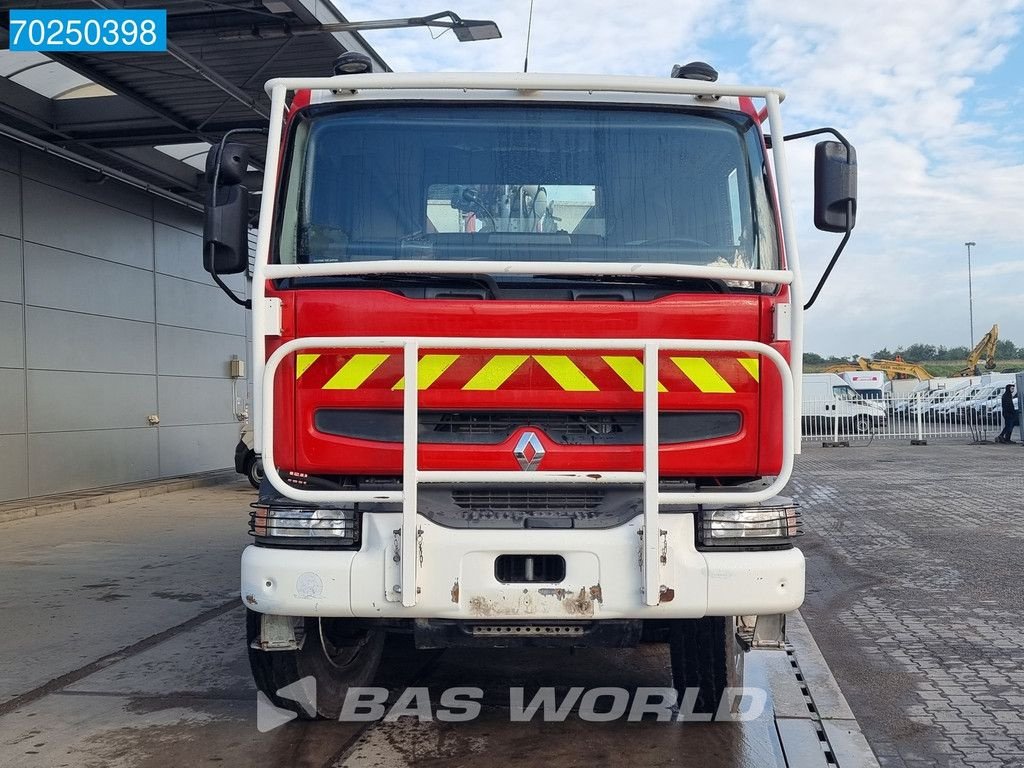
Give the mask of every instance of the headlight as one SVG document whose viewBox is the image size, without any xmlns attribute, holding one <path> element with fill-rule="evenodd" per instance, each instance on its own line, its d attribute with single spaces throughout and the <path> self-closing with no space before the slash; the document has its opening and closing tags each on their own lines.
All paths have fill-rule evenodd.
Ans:
<svg viewBox="0 0 1024 768">
<path fill-rule="evenodd" d="M 781 503 L 776 502 L 757 506 L 734 508 L 703 508 L 698 515 L 698 542 L 704 546 L 713 547 L 770 547 L 789 544 L 788 540 L 800 535 L 799 514 L 795 503 Z"/>
<path fill-rule="evenodd" d="M 331 546 L 354 546 L 359 540 L 358 517 L 353 506 L 346 508 L 315 508 L 260 504 L 253 504 L 250 516 L 250 534 L 259 539 L 284 539 L 288 541 L 266 542 L 296 545 Z"/>
</svg>

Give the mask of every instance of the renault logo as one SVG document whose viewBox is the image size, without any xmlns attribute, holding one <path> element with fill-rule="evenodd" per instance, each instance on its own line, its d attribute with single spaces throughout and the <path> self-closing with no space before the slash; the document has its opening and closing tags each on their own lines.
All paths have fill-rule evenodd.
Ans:
<svg viewBox="0 0 1024 768">
<path fill-rule="evenodd" d="M 536 470 L 545 454 L 545 450 L 542 445 L 536 433 L 528 431 L 523 433 L 514 449 L 514 455 L 523 471 L 531 471 Z"/>
</svg>

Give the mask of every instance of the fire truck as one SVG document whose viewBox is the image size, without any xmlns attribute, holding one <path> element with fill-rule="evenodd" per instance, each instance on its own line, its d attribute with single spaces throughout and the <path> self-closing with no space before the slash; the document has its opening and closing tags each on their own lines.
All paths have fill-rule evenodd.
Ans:
<svg viewBox="0 0 1024 768">
<path fill-rule="evenodd" d="M 266 475 L 250 514 L 251 543 L 241 557 L 241 598 L 247 610 L 247 648 L 256 685 L 270 700 L 307 718 L 337 718 L 349 691 L 372 682 L 388 633 L 410 633 L 417 647 L 631 647 L 644 642 L 667 643 L 675 690 L 695 692 L 694 711 L 717 714 L 727 689 L 741 685 L 743 651 L 783 646 L 786 613 L 802 605 L 805 575 L 796 502 L 782 495 L 797 454 L 804 297 L 787 182 L 786 140 L 822 133 L 834 136 L 815 145 L 814 225 L 850 236 L 856 207 L 856 155 L 833 128 L 783 134 L 780 89 L 720 84 L 713 68 L 700 62 L 675 68 L 671 77 L 516 74 L 370 74 L 349 63 L 325 78 L 275 79 L 266 84 L 272 103 L 251 293 L 256 447 Z M 245 144 L 225 139 L 209 153 L 205 267 L 227 292 L 220 276 L 249 269 L 250 201 Z"/>
</svg>

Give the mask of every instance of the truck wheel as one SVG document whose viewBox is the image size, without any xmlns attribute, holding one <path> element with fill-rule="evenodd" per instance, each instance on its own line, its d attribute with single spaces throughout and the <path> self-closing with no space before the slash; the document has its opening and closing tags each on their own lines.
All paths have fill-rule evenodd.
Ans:
<svg viewBox="0 0 1024 768">
<path fill-rule="evenodd" d="M 861 435 L 870 433 L 872 429 L 872 419 L 865 415 L 860 415 L 855 418 L 853 424 L 853 431 L 857 434 L 861 434 Z"/>
<path fill-rule="evenodd" d="M 706 617 L 701 619 L 681 619 L 671 621 L 669 644 L 673 684 L 677 691 L 679 705 L 683 705 L 686 689 L 697 688 L 697 697 L 691 711 L 695 714 L 709 714 L 716 718 L 726 688 L 738 688 L 743 686 L 743 652 L 736 637 L 734 617 Z"/>
<path fill-rule="evenodd" d="M 264 476 L 262 462 L 253 454 L 247 459 L 246 466 L 246 475 L 251 485 L 258 490 Z"/>
<path fill-rule="evenodd" d="M 300 719 L 338 719 L 348 688 L 368 685 L 376 673 L 384 646 L 386 632 L 367 629 L 348 619 L 305 617 L 306 636 L 302 648 L 296 651 L 264 651 L 253 648 L 252 643 L 260 634 L 261 614 L 247 609 L 247 646 L 251 670 L 256 686 L 275 706 L 296 712 Z M 312 693 L 315 689 L 314 701 L 303 701 L 278 695 L 278 691 L 310 677 L 315 681 L 315 688 L 305 687 Z M 321 641 L 321 622 L 323 630 L 323 641 Z M 300 685 L 292 691 L 298 693 Z"/>
</svg>

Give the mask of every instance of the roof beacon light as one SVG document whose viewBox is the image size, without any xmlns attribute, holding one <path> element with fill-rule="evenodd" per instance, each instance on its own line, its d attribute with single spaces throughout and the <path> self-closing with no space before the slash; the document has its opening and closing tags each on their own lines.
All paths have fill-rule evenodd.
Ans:
<svg viewBox="0 0 1024 768">
<path fill-rule="evenodd" d="M 371 71 L 372 67 L 371 59 L 366 54 L 356 51 L 348 51 L 335 59 L 333 69 L 335 75 L 363 74 Z"/>
<path fill-rule="evenodd" d="M 716 82 L 718 78 L 718 72 L 711 66 L 704 62 L 696 61 L 683 65 L 674 65 L 671 72 L 671 78 L 688 79 L 707 82 Z"/>
</svg>

